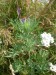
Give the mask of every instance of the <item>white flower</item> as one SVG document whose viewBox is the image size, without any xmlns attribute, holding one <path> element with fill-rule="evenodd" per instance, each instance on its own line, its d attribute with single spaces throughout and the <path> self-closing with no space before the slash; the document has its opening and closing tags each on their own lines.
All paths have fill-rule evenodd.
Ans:
<svg viewBox="0 0 56 75">
<path fill-rule="evenodd" d="M 32 0 L 33 4 L 35 1 L 36 0 Z"/>
<path fill-rule="evenodd" d="M 44 3 L 49 3 L 49 0 L 38 0 L 39 2 Z"/>
<path fill-rule="evenodd" d="M 52 34 L 48 33 L 45 32 L 41 34 L 41 40 L 42 38 L 41 42 L 43 46 L 48 47 L 50 46 L 50 43 L 54 43 L 54 38 L 50 35 Z"/>
<path fill-rule="evenodd" d="M 51 71 L 56 72 L 56 64 L 54 65 L 51 63 L 49 63 L 50 69 Z"/>
</svg>

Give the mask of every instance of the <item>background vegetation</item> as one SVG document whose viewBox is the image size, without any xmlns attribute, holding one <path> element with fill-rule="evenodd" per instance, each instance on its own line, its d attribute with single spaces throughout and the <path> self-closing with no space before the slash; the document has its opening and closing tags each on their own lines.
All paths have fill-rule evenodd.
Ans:
<svg viewBox="0 0 56 75">
<path fill-rule="evenodd" d="M 46 74 L 51 75 L 56 75 L 56 73 L 52 72 L 49 69 L 49 65 L 48 67 L 49 62 L 53 62 L 55 65 L 56 61 L 56 0 L 49 0 L 49 3 L 45 2 L 42 2 L 44 3 L 37 1 L 39 0 L 35 0 L 35 2 L 34 2 L 31 0 L 0 0 L 0 75 L 12 75 L 12 73 L 9 67 L 11 63 L 12 67 L 13 65 L 14 74 L 17 75 L 48 75 Z M 48 48 L 45 47 L 41 45 L 41 41 L 40 34 L 44 33 L 42 32 L 48 32 L 52 34 L 54 38 L 55 42 L 54 44 L 50 44 L 52 45 Z"/>
</svg>

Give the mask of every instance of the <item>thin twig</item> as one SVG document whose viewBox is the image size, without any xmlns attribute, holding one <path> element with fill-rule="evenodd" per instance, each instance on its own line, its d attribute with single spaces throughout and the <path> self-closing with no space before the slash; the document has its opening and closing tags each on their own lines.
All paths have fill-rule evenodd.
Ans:
<svg viewBox="0 0 56 75">
<path fill-rule="evenodd" d="M 10 63 L 9 67 L 11 71 L 12 75 L 15 75 L 14 70 L 11 63 Z"/>
</svg>

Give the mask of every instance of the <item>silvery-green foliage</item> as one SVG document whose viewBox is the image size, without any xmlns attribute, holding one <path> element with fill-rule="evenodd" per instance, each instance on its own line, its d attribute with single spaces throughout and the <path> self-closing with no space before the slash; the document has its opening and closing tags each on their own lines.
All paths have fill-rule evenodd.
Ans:
<svg viewBox="0 0 56 75">
<path fill-rule="evenodd" d="M 26 71 L 26 75 L 28 74 L 31 75 L 35 75 L 39 74 L 40 71 L 40 74 L 43 73 L 41 74 L 45 73 L 46 70 L 48 70 L 48 61 L 46 60 L 48 57 L 48 53 L 49 55 L 48 51 L 46 51 L 42 49 L 41 48 L 41 47 L 38 49 L 37 45 L 41 45 L 41 38 L 40 40 L 41 29 L 39 29 L 39 25 L 40 21 L 35 19 L 26 19 L 26 21 L 22 22 L 21 21 L 16 19 L 17 20 L 12 20 L 11 19 L 10 24 L 14 29 L 15 30 L 11 33 L 13 33 L 13 38 L 15 39 L 15 43 L 11 46 L 13 47 L 11 49 L 10 47 L 6 57 L 8 58 L 12 58 L 13 60 L 13 62 L 11 62 L 15 71 L 15 72 L 19 72 L 23 74 L 25 74 Z"/>
</svg>

